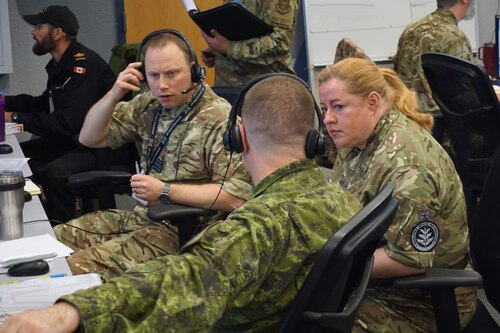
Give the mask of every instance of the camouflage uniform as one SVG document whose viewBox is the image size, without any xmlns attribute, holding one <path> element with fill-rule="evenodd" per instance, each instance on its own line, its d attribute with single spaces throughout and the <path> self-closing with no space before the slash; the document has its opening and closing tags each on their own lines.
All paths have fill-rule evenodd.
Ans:
<svg viewBox="0 0 500 333">
<path fill-rule="evenodd" d="M 127 269 L 139 263 L 162 255 L 176 253 L 178 249 L 177 228 L 167 223 L 154 223 L 146 215 L 146 207 L 136 206 L 133 211 L 109 210 L 86 215 L 55 227 L 54 231 L 58 239 L 76 251 L 68 260 L 72 272 L 76 274 L 98 272 L 105 279 L 121 274 Z M 230 163 L 230 155 L 223 148 L 222 135 L 225 130 L 230 106 L 226 101 L 219 98 L 206 84 L 206 90 L 199 103 L 175 129 L 161 154 L 164 170 L 160 173 L 152 169 L 150 175 L 166 182 L 193 184 L 223 183 L 223 189 L 234 196 L 245 199 L 250 195 L 251 189 L 250 180 L 242 161 L 241 155 L 233 155 Z M 136 142 L 139 148 L 143 167 L 145 166 L 147 141 L 149 137 L 153 116 L 159 104 L 151 93 L 137 95 L 132 101 L 119 103 L 115 108 L 107 140 L 110 147 L 115 148 L 127 142 Z M 172 110 L 162 113 L 153 147 L 157 146 L 160 139 L 178 114 L 184 109 L 184 105 Z M 100 235 L 92 233 L 110 234 L 118 231 L 122 234 Z M 77 226 L 85 231 L 67 225 Z"/>
<path fill-rule="evenodd" d="M 299 0 L 241 0 L 240 3 L 249 11 L 270 25 L 274 26 L 274 32 L 262 37 L 239 41 L 230 41 L 226 55 L 217 54 L 215 66 L 215 85 L 243 86 L 248 81 L 262 74 L 273 72 L 295 73 L 291 65 L 291 48 L 293 41 L 299 4 Z M 231 0 L 225 0 L 224 3 L 231 3 Z"/>
<path fill-rule="evenodd" d="M 458 24 L 454 15 L 447 9 L 437 9 L 436 11 L 409 25 L 402 34 L 399 40 L 397 52 L 393 59 L 394 67 L 402 81 L 411 89 L 417 92 L 419 103 L 419 111 L 423 113 L 440 113 L 439 108 L 432 98 L 431 90 L 428 84 L 423 71 L 421 63 L 421 55 L 426 53 L 433 52 L 443 53 L 458 57 L 472 62 L 472 52 L 471 45 L 466 35 L 458 28 Z"/>
<path fill-rule="evenodd" d="M 355 44 L 351 39 L 347 38 L 343 38 L 338 42 L 333 62 L 336 63 L 346 58 L 361 58 L 371 60 L 362 48 Z"/>
<path fill-rule="evenodd" d="M 386 244 L 384 248 L 389 257 L 406 265 L 425 268 L 430 267 L 451 267 L 463 269 L 468 265 L 469 242 L 465 201 L 461 182 L 448 155 L 427 131 L 393 108 L 381 118 L 364 149 L 339 149 L 331 180 L 357 196 L 363 204 L 368 203 L 388 182 L 397 185 L 393 196 L 399 200 L 399 207 L 393 223 L 385 234 Z M 359 310 L 356 332 L 431 332 L 436 330 L 430 297 L 420 295 L 420 291 L 398 292 L 389 288 L 376 288 L 369 291 Z M 457 288 L 457 300 L 463 322 L 468 322 L 475 309 L 475 292 L 473 288 Z"/>
<path fill-rule="evenodd" d="M 311 266 L 315 254 L 333 233 L 360 209 L 359 203 L 351 194 L 335 185 L 326 183 L 321 169 L 308 159 L 294 162 L 275 171 L 256 186 L 249 201 L 229 215 L 228 220 L 211 225 L 201 234 L 184 247 L 181 255 L 165 256 L 135 267 L 120 277 L 93 289 L 77 292 L 62 298 L 77 306 L 81 313 L 82 327 L 89 332 L 109 332 L 113 330 L 125 332 L 239 332 L 276 331 L 278 323 L 285 314 L 289 305 L 293 301 Z"/>
</svg>

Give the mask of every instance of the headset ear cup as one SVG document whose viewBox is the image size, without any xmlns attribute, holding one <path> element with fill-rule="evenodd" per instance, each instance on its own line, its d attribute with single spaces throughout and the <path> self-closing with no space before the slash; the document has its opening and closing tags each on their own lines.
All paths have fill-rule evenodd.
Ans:
<svg viewBox="0 0 500 333">
<path fill-rule="evenodd" d="M 241 133 L 238 126 L 236 124 L 230 131 L 230 139 L 231 151 L 237 153 L 242 153 L 244 149 L 243 146 L 241 135 Z"/>
<path fill-rule="evenodd" d="M 242 153 L 244 149 L 243 150 L 243 145 L 239 128 L 236 124 L 235 126 L 229 128 L 224 132 L 223 137 L 223 142 L 224 148 L 228 151 L 238 153 Z"/>
<path fill-rule="evenodd" d="M 306 157 L 310 159 L 314 158 L 317 154 L 318 150 L 318 146 L 319 132 L 315 129 L 309 131 L 306 138 L 305 151 Z"/>
<path fill-rule="evenodd" d="M 319 132 L 318 131 L 317 147 L 316 156 L 320 156 L 325 154 L 326 152 L 327 143 L 327 139 L 323 133 Z"/>
<path fill-rule="evenodd" d="M 144 61 L 143 64 L 138 68 L 140 72 L 143 76 L 144 80 L 143 78 L 143 82 L 147 83 L 147 77 L 146 75 Z"/>
<path fill-rule="evenodd" d="M 199 73 L 199 69 L 195 62 L 191 67 L 191 82 L 196 83 L 198 83 L 200 80 Z"/>
</svg>

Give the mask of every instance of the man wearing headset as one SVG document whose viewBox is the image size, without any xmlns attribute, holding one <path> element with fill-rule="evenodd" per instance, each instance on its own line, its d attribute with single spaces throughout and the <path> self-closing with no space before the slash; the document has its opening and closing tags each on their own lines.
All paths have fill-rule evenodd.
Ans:
<svg viewBox="0 0 500 333">
<path fill-rule="evenodd" d="M 89 110 L 80 134 L 80 143 L 92 147 L 107 147 L 116 148 L 127 142 L 135 142 L 140 151 L 142 172 L 131 177 L 131 186 L 137 198 L 149 204 L 160 201 L 163 205 L 169 202 L 229 212 L 240 206 L 249 196 L 251 189 L 250 180 L 241 160 L 241 155 L 231 155 L 223 149 L 222 137 L 231 105 L 216 95 L 203 80 L 204 74 L 187 39 L 176 30 L 160 30 L 147 35 L 141 45 L 141 51 L 144 55 L 145 74 L 140 70 L 141 62 L 131 63 L 118 77 L 112 89 Z M 167 222 L 155 223 L 147 217 L 145 205 L 137 205 L 132 211 L 116 210 L 102 211 L 86 215 L 53 228 L 57 238 L 76 251 L 67 259 L 73 274 L 96 272 L 105 280 L 118 275 L 137 264 L 159 256 L 176 253 L 179 249 L 177 228 Z M 129 102 L 119 102 L 128 91 L 139 91 L 142 79 L 147 81 L 150 91 L 138 95 Z"/>
<path fill-rule="evenodd" d="M 335 184 L 325 182 L 322 170 L 308 157 L 321 152 L 316 143 L 325 139 L 311 134 L 314 126 L 313 97 L 302 82 L 290 75 L 276 74 L 248 82 L 231 113 L 224 145 L 232 151 L 242 152 L 244 161 L 255 185 L 249 201 L 231 213 L 226 220 L 211 225 L 184 247 L 179 255 L 164 256 L 137 266 L 120 277 L 113 279 L 104 285 L 65 296 L 54 306 L 10 317 L 4 326 L 0 326 L 0 332 L 71 332 L 78 328 L 88 332 L 103 332 L 132 330 L 154 332 L 213 332 L 277 331 L 279 323 L 296 296 L 312 265 L 311 260 L 329 237 L 359 210 L 360 204 L 352 195 Z M 242 124 L 236 125 L 236 115 L 241 110 Z"/>
</svg>

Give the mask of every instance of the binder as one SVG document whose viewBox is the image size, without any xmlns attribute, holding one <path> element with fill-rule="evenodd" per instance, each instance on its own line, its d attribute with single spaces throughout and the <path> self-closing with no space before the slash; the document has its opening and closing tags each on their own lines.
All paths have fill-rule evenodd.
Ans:
<svg viewBox="0 0 500 333">
<path fill-rule="evenodd" d="M 204 11 L 191 10 L 188 12 L 193 21 L 206 33 L 211 36 L 210 30 L 215 29 L 223 36 L 230 40 L 245 40 L 270 34 L 274 30 L 272 26 L 266 23 L 240 5 L 233 3 L 229 3 L 221 6 Z"/>
</svg>

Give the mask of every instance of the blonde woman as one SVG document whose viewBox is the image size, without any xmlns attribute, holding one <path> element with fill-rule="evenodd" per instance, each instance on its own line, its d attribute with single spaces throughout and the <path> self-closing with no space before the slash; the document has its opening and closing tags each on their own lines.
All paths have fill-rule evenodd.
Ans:
<svg viewBox="0 0 500 333">
<path fill-rule="evenodd" d="M 339 184 L 357 197 L 365 205 L 388 183 L 396 184 L 394 195 L 399 201 L 399 206 L 394 222 L 385 235 L 385 244 L 376 250 L 372 279 L 388 278 L 422 273 L 429 267 L 451 267 L 465 269 L 468 265 L 469 242 L 465 201 L 461 182 L 448 155 L 431 136 L 432 116 L 418 113 L 416 98 L 407 88 L 392 70 L 379 67 L 369 59 L 347 58 L 324 69 L 319 76 L 320 105 L 324 114 L 325 125 L 339 151 L 330 180 Z M 374 288 L 369 290 L 360 308 L 354 332 L 435 332 L 436 328 L 430 297 L 421 295 L 419 291 L 401 292 L 386 288 Z M 474 288 L 456 289 L 462 325 L 466 325 L 474 314 L 476 297 Z"/>
</svg>

